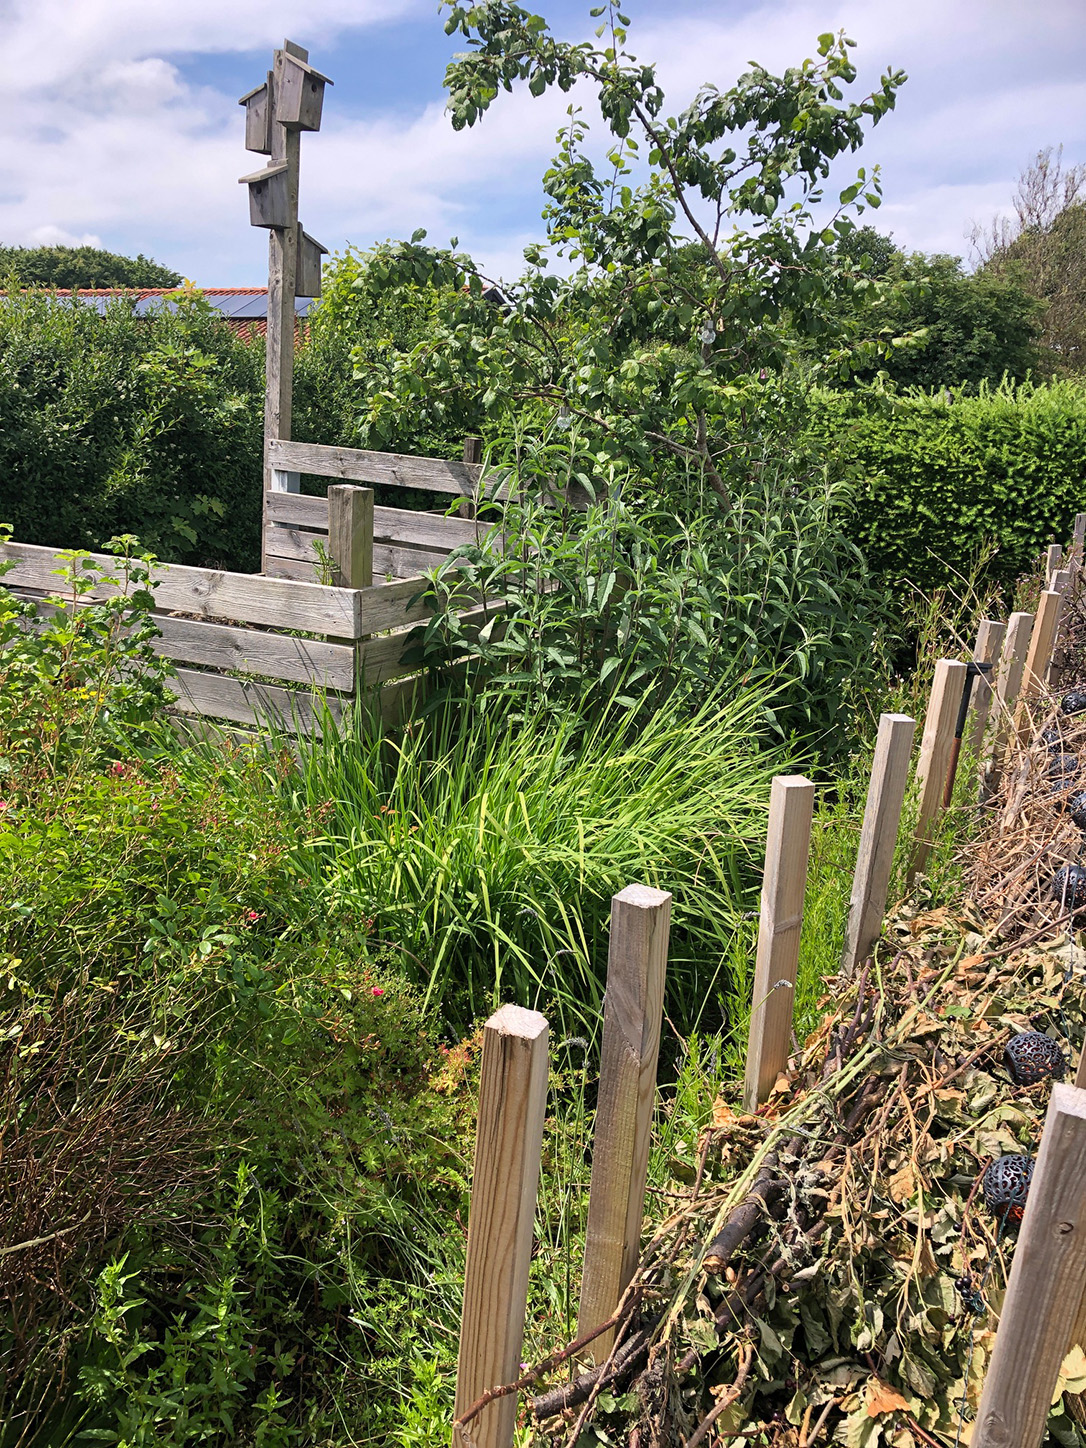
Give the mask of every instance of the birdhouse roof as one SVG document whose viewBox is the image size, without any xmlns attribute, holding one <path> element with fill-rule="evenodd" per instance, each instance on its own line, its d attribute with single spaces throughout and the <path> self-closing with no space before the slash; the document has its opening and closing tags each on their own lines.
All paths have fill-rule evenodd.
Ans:
<svg viewBox="0 0 1086 1448">
<path fill-rule="evenodd" d="M 239 178 L 239 184 L 250 184 L 271 178 L 287 170 L 287 161 L 271 164 L 254 173 Z"/>
</svg>

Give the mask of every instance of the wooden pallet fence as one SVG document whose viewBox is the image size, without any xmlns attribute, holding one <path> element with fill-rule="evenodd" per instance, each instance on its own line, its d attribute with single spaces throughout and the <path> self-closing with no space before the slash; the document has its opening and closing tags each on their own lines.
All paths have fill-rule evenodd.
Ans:
<svg viewBox="0 0 1086 1448">
<path fill-rule="evenodd" d="M 936 662 L 933 683 L 926 715 L 916 773 L 919 789 L 915 842 L 909 873 L 909 881 L 924 868 L 932 848 L 937 823 L 943 807 L 943 798 L 954 742 L 957 719 L 967 674 L 967 665 L 957 660 L 941 659 Z"/>
<path fill-rule="evenodd" d="M 971 1440 L 972 1448 L 1039 1448 L 1062 1361 L 1066 1355 L 1086 1283 L 1086 1092 L 1078 1086 L 1053 1085 L 1039 1153 L 1033 1173 L 1005 1297 Z"/>
<path fill-rule="evenodd" d="M 271 721 L 292 733 L 312 733 L 328 719 L 339 720 L 348 706 L 359 703 L 362 690 L 382 686 L 365 705 L 387 724 L 401 720 L 419 684 L 411 677 L 410 626 L 429 616 L 429 607 L 419 599 L 418 579 L 360 589 L 337 588 L 308 582 L 162 564 L 155 571 L 155 621 L 162 633 L 152 646 L 176 667 L 176 677 L 168 681 L 178 712 L 250 726 Z M 14 564 L 3 581 L 15 594 L 38 601 L 49 595 L 64 595 L 64 582 L 56 574 L 67 562 L 51 548 L 15 543 L 5 545 L 0 556 Z M 81 555 L 108 576 L 117 573 L 117 559 L 88 551 Z M 118 586 L 102 583 L 80 598 L 80 606 L 117 594 Z M 469 625 L 480 623 L 487 611 L 481 608 L 466 615 Z"/>
<path fill-rule="evenodd" d="M 548 1024 L 541 1014 L 508 1004 L 493 1014 L 484 1027 L 477 1134 L 469 1214 L 467 1255 L 454 1413 L 457 1420 L 490 1389 L 513 1381 L 519 1376 L 548 1080 Z M 453 1443 L 458 1448 L 512 1448 L 517 1408 L 515 1393 L 490 1401 L 464 1429 L 454 1422 Z"/>
<path fill-rule="evenodd" d="M 612 1315 L 635 1270 L 639 1252 L 655 1094 L 672 898 L 667 892 L 635 884 L 613 896 L 599 1087 L 593 1143 L 591 1184 L 577 1335 L 583 1337 Z M 613 1329 L 595 1339 L 589 1351 L 596 1361 L 606 1360 L 614 1341 Z"/>
<path fill-rule="evenodd" d="M 903 714 L 883 713 L 880 720 L 852 887 L 841 973 L 850 977 L 871 951 L 881 931 L 908 778 L 911 753 L 916 727 L 915 720 Z"/>
<path fill-rule="evenodd" d="M 978 760 L 982 758 L 985 734 L 988 726 L 995 685 L 995 677 L 1007 627 L 1003 622 L 990 619 L 982 619 L 979 625 L 973 657 L 975 662 L 992 665 L 988 674 L 981 674 L 974 680 L 970 704 L 969 743 L 972 754 Z"/>
<path fill-rule="evenodd" d="M 1002 772 L 1004 756 L 1024 672 L 1026 659 L 1034 623 L 1034 614 L 1026 612 L 1015 612 L 1010 616 L 997 668 L 993 704 L 993 719 L 984 753 L 987 757 L 984 788 L 986 795 L 994 792 Z"/>
<path fill-rule="evenodd" d="M 813 815 L 814 785 L 810 780 L 800 775 L 775 777 L 772 786 L 750 1026 L 743 1093 L 744 1109 L 751 1112 L 768 1097 L 780 1073 L 786 1070 L 791 1038 L 797 969 Z"/>
</svg>

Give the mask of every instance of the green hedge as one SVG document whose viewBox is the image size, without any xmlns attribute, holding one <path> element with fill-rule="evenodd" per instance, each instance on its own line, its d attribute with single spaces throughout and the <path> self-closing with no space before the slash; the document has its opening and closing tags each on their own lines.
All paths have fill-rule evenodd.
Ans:
<svg viewBox="0 0 1086 1448">
<path fill-rule="evenodd" d="M 987 568 L 987 576 L 1008 586 L 1029 567 L 1039 550 L 1050 541 L 1069 537 L 1075 513 L 1086 509 L 1086 386 L 1069 381 L 1047 386 L 1004 387 L 967 396 L 913 392 L 889 398 L 869 393 L 821 393 L 813 401 L 813 424 L 830 442 L 834 468 L 852 476 L 856 491 L 845 522 L 853 541 L 863 550 L 874 573 L 891 583 L 905 579 L 930 590 L 965 570 L 987 541 L 998 549 Z"/>
<path fill-rule="evenodd" d="M 0 520 L 11 522 L 20 541 L 68 547 L 94 547 L 121 532 L 133 532 L 166 560 L 250 571 L 259 568 L 260 493 L 262 434 L 262 349 L 242 343 L 198 294 L 182 296 L 176 311 L 137 319 L 126 302 L 111 303 L 103 315 L 90 306 L 64 304 L 47 292 L 6 297 L 0 305 Z"/>
</svg>

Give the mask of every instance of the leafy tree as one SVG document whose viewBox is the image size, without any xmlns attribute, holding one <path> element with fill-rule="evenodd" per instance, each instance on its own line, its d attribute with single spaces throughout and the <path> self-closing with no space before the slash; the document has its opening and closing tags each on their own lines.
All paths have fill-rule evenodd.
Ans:
<svg viewBox="0 0 1086 1448">
<path fill-rule="evenodd" d="M 1040 306 L 1012 277 L 967 272 L 959 257 L 904 252 L 890 239 L 866 225 L 843 238 L 838 245 L 839 256 L 849 259 L 860 275 L 888 283 L 883 299 L 884 336 L 898 339 L 878 362 L 878 370 L 895 383 L 929 389 L 966 386 L 974 388 L 984 381 L 998 385 L 1005 376 L 1019 381 L 1038 368 L 1040 357 L 1036 344 Z M 855 381 L 871 381 L 876 368 L 858 368 Z"/>
<path fill-rule="evenodd" d="M 447 32 L 465 34 L 472 49 L 452 61 L 446 76 L 454 128 L 478 123 L 500 92 L 523 80 L 534 95 L 584 82 L 593 88 L 609 134 L 605 160 L 597 164 L 587 153 L 588 125 L 579 106 L 570 106 L 556 158 L 544 178 L 548 246 L 527 249 L 525 275 L 497 301 L 469 257 L 424 246 L 424 235 L 376 250 L 369 282 L 401 290 L 432 285 L 442 293 L 429 334 L 414 347 L 385 358 L 386 384 L 375 391 L 363 428 L 378 445 L 397 436 L 409 416 L 437 429 L 474 411 L 484 435 L 509 434 L 514 417 L 580 421 L 586 446 L 600 465 L 630 465 L 656 486 L 675 473 L 727 510 L 752 458 L 750 418 L 780 418 L 788 409 L 778 379 L 795 351 L 794 336 L 820 336 L 827 366 L 835 375 L 874 355 L 873 345 L 858 348 L 855 312 L 832 307 L 841 290 L 877 300 L 882 289 L 840 264 L 831 242 L 853 229 L 852 212 L 879 204 L 878 175 L 861 169 L 839 195 L 836 213 L 821 230 L 811 220 L 835 159 L 861 145 L 865 127 L 892 109 L 903 74 L 888 72 L 874 92 L 854 101 L 843 97 L 856 78 L 848 39 L 820 36 L 817 56 L 776 76 L 756 64 L 727 91 L 706 84 L 677 116 L 668 117 L 654 66 L 640 62 L 625 49 L 627 20 L 612 3 L 597 10 L 599 44 L 558 41 L 541 17 L 505 0 L 465 7 L 448 0 Z M 547 270 L 548 250 L 573 266 L 565 276 Z"/>
<path fill-rule="evenodd" d="M 86 246 L 73 247 L 59 246 L 26 247 L 0 246 L 0 277 L 12 279 L 20 286 L 29 288 L 54 287 L 62 290 L 105 288 L 170 288 L 178 286 L 182 280 L 180 274 L 140 254 L 135 259 Z"/>
<path fill-rule="evenodd" d="M 983 265 L 982 275 L 1012 281 L 1038 301 L 1040 314 L 1040 343 L 1052 371 L 1067 374 L 1086 372 L 1086 164 L 1063 168 L 1061 147 L 1054 152 L 1051 147 L 1041 151 L 1020 179 L 1012 218 L 997 218 L 987 232 L 974 232 L 974 243 Z"/>
</svg>

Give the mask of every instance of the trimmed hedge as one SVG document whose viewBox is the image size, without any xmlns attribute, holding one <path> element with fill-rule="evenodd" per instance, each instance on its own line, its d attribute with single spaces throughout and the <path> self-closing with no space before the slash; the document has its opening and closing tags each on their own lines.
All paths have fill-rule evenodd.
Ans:
<svg viewBox="0 0 1086 1448">
<path fill-rule="evenodd" d="M 848 533 L 865 554 L 873 572 L 891 585 L 905 578 L 925 589 L 937 587 L 967 568 L 987 541 L 998 549 L 985 571 L 989 578 L 1008 586 L 1029 567 L 1044 544 L 1069 537 L 1075 513 L 1086 510 L 1086 386 L 1069 381 L 1047 386 L 1002 387 L 967 396 L 913 392 L 891 397 L 864 392 L 818 394 L 812 405 L 813 423 L 829 442 L 833 469 L 851 477 L 856 491 L 845 518 Z"/>
<path fill-rule="evenodd" d="M 251 571 L 259 568 L 263 351 L 240 341 L 198 294 L 179 294 L 178 311 L 137 318 L 124 300 L 110 304 L 103 315 L 91 306 L 60 302 L 49 292 L 6 297 L 0 305 L 0 520 L 11 522 L 20 541 L 67 547 L 96 547 L 118 533 L 132 532 L 165 560 Z"/>
</svg>

